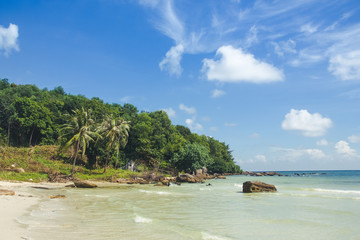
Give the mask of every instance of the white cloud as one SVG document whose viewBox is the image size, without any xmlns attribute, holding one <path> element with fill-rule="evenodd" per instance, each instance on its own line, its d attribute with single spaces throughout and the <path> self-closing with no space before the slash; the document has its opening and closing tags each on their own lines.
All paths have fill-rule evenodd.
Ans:
<svg viewBox="0 0 360 240">
<path fill-rule="evenodd" d="M 355 51 L 346 52 L 331 56 L 329 62 L 329 66 L 328 70 L 334 75 L 338 77 L 342 80 L 360 80 L 360 50 L 353 50 Z"/>
<path fill-rule="evenodd" d="M 175 75 L 179 77 L 180 76 L 182 72 L 182 68 L 180 63 L 182 58 L 182 54 L 184 53 L 184 48 L 182 44 L 180 44 L 178 45 L 173 47 L 168 51 L 163 59 L 159 64 L 160 69 L 163 71 L 165 70 L 169 72 L 170 75 Z"/>
<path fill-rule="evenodd" d="M 254 24 L 250 29 L 247 35 L 247 37 L 245 43 L 246 48 L 251 47 L 253 44 L 258 42 L 257 34 L 257 30 L 258 31 L 256 26 Z"/>
<path fill-rule="evenodd" d="M 237 123 L 230 123 L 226 122 L 223 124 L 227 127 L 236 127 L 237 125 Z"/>
<path fill-rule="evenodd" d="M 302 24 L 300 31 L 303 32 L 308 33 L 312 34 L 310 33 L 315 33 L 317 31 L 318 27 L 319 26 L 314 26 L 310 23 L 307 24 L 303 25 Z"/>
<path fill-rule="evenodd" d="M 203 130 L 203 126 L 195 121 L 194 117 L 193 119 L 186 119 L 185 122 L 188 127 L 189 128 L 193 131 L 195 131 L 195 132 Z"/>
<path fill-rule="evenodd" d="M 328 146 L 328 141 L 326 139 L 322 139 L 318 141 L 315 143 L 319 146 Z"/>
<path fill-rule="evenodd" d="M 184 111 L 189 114 L 196 114 L 196 110 L 195 107 L 188 107 L 183 104 L 180 104 L 179 107 L 180 110 Z"/>
<path fill-rule="evenodd" d="M 296 43 L 294 40 L 290 39 L 286 41 L 277 42 L 279 43 L 274 42 L 270 43 L 274 46 L 274 51 L 277 55 L 282 56 L 284 56 L 284 54 L 289 53 L 293 54 L 297 53 L 296 47 Z"/>
<path fill-rule="evenodd" d="M 176 115 L 176 113 L 174 109 L 172 108 L 166 108 L 168 109 L 163 109 L 161 110 L 165 111 L 170 118 L 174 118 Z"/>
<path fill-rule="evenodd" d="M 285 119 L 282 123 L 282 128 L 285 130 L 294 130 L 301 131 L 304 136 L 311 137 L 323 136 L 326 132 L 328 128 L 332 127 L 332 123 L 331 119 L 323 117 L 318 113 L 311 114 L 306 110 L 299 110 L 291 109 L 289 113 L 285 115 Z"/>
<path fill-rule="evenodd" d="M 4 52 L 5 55 L 8 55 L 12 50 L 19 51 L 19 47 L 17 41 L 19 35 L 18 32 L 18 26 L 14 24 L 10 23 L 8 28 L 6 28 L 0 25 L 0 53 L 3 52 Z"/>
<path fill-rule="evenodd" d="M 342 140 L 338 142 L 335 145 L 335 149 L 337 153 L 348 156 L 354 156 L 356 155 L 356 151 L 349 146 L 349 145 L 350 144 L 345 141 Z"/>
<path fill-rule="evenodd" d="M 282 81 L 284 78 L 283 72 L 272 65 L 265 62 L 260 61 L 254 58 L 252 54 L 245 53 L 240 49 L 233 48 L 232 46 L 223 46 L 218 49 L 215 56 L 221 58 L 217 60 L 211 59 L 204 59 L 202 71 L 206 74 L 208 80 L 213 80 L 223 82 L 240 82 L 263 83 Z"/>
<path fill-rule="evenodd" d="M 351 143 L 359 143 L 360 141 L 360 135 L 353 135 L 348 137 L 348 141 Z"/>
<path fill-rule="evenodd" d="M 221 96 L 225 95 L 225 91 L 217 89 L 216 89 L 212 91 L 212 93 L 211 97 L 213 98 L 217 98 Z"/>
<path fill-rule="evenodd" d="M 322 150 L 318 149 L 302 149 L 284 148 L 274 148 L 273 150 L 276 152 L 282 153 L 281 154 L 282 159 L 284 159 L 288 161 L 296 161 L 305 157 L 307 158 L 316 159 L 321 159 L 326 157 L 326 156 Z"/>
<path fill-rule="evenodd" d="M 121 98 L 120 97 L 120 101 L 123 103 L 128 103 L 135 97 L 129 96 L 125 96 Z"/>
</svg>

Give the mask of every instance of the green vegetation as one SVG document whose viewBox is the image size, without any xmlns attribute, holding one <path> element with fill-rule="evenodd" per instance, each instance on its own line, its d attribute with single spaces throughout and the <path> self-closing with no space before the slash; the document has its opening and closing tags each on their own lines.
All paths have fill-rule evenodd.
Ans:
<svg viewBox="0 0 360 240">
<path fill-rule="evenodd" d="M 2 154 L 16 148 L 20 151 L 44 151 L 38 146 L 55 145 L 56 151 L 60 145 L 62 152 L 43 154 L 39 157 L 32 158 L 30 162 L 22 159 L 1 158 L 0 171 L 0 178 L 7 178 L 11 179 L 13 172 L 1 172 L 1 170 L 15 163 L 24 168 L 29 175 L 24 178 L 39 179 L 46 178 L 46 174 L 52 171 L 56 171 L 62 174 L 81 174 L 82 178 L 96 178 L 93 173 L 97 173 L 99 177 L 129 174 L 120 169 L 130 162 L 135 162 L 142 169 L 172 173 L 183 171 L 191 173 L 197 168 L 207 167 L 210 173 L 237 173 L 241 171 L 240 167 L 235 164 L 228 145 L 210 137 L 193 133 L 185 126 L 173 126 L 165 111 L 145 112 L 139 112 L 136 107 L 130 104 L 121 105 L 105 103 L 99 98 L 89 99 L 83 96 L 66 94 L 61 86 L 49 91 L 45 89 L 41 90 L 34 85 L 22 85 L 10 84 L 7 79 L 0 79 L 0 143 Z M 56 154 L 55 161 L 50 158 Z M 99 173 L 102 166 L 104 174 Z M 43 170 L 47 167 L 49 171 Z M 34 172 L 35 176 L 30 177 Z M 37 146 L 32 148 L 28 146 Z"/>
</svg>

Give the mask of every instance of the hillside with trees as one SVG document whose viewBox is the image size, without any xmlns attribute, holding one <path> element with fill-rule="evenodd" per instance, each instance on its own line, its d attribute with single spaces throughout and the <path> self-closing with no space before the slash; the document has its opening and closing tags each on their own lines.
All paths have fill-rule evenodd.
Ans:
<svg viewBox="0 0 360 240">
<path fill-rule="evenodd" d="M 40 145 L 57 145 L 61 151 L 71 151 L 71 161 L 73 165 L 73 172 L 76 165 L 80 164 L 88 169 L 103 168 L 105 172 L 108 167 L 115 168 L 121 168 L 131 163 L 153 170 L 172 173 L 181 172 L 181 171 L 191 173 L 196 169 L 205 166 L 210 173 L 238 173 L 242 170 L 235 163 L 229 146 L 225 143 L 208 136 L 192 133 L 189 128 L 180 125 L 174 126 L 165 111 L 145 112 L 139 112 L 137 108 L 130 104 L 109 104 L 96 97 L 89 99 L 84 96 L 67 94 L 61 86 L 52 90 L 40 89 L 34 85 L 22 85 L 10 84 L 7 79 L 0 79 L 0 145 L 19 148 Z"/>
</svg>

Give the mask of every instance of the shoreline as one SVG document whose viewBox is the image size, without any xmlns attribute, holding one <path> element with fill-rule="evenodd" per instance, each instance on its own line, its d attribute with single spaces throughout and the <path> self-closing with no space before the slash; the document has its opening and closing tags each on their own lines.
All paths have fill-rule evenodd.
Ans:
<svg viewBox="0 0 360 240">
<path fill-rule="evenodd" d="M 13 191 L 16 193 L 13 195 L 0 195 L 0 209 L 1 215 L 0 219 L 1 233 L 1 238 L 11 240 L 28 239 L 27 234 L 28 230 L 26 225 L 21 223 L 18 219 L 22 216 L 27 215 L 32 208 L 40 203 L 41 200 L 46 199 L 51 199 L 32 190 L 32 186 L 38 187 L 55 188 L 53 189 L 65 187 L 66 183 L 48 183 L 46 182 L 42 183 L 20 182 L 0 181 L 0 189 Z"/>
</svg>

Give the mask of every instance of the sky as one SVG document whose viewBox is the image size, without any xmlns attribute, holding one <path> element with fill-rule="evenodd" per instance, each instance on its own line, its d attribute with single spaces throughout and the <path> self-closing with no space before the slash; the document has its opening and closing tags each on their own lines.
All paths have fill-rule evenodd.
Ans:
<svg viewBox="0 0 360 240">
<path fill-rule="evenodd" d="M 73 0 L 2 0 L 0 4 L 0 78 L 7 78 L 17 84 L 33 84 L 50 90 L 61 85 L 67 93 L 84 95 L 89 98 L 98 97 L 109 103 L 132 103 L 141 111 L 166 110 L 173 124 L 187 126 L 194 132 L 207 135 L 229 144 L 236 162 L 245 170 L 326 170 L 360 169 L 360 3 L 356 0 L 256 0 L 252 1 L 238 0 Z"/>
</svg>

